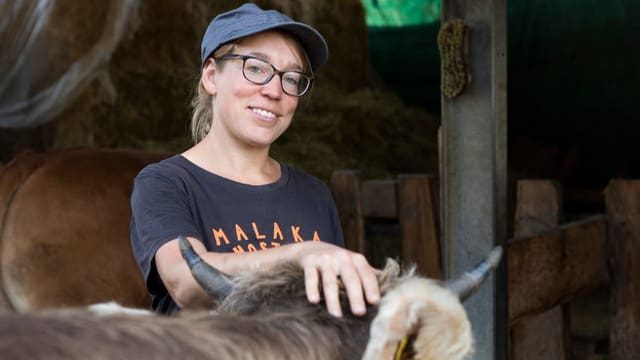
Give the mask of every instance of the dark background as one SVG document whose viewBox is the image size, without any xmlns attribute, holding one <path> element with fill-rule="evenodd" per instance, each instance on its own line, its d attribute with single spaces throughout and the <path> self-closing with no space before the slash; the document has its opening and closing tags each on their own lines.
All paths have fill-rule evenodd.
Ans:
<svg viewBox="0 0 640 360">
<path fill-rule="evenodd" d="M 569 211 L 602 211 L 601 191 L 611 178 L 632 178 L 640 176 L 640 163 L 637 159 L 637 138 L 640 133 L 638 102 L 640 75 L 640 19 L 640 2 L 633 0 L 617 0 L 606 2 L 517 0 L 508 2 L 508 102 L 509 174 L 512 180 L 525 177 L 557 178 L 565 188 Z M 440 108 L 439 75 L 439 55 L 436 41 L 440 23 L 402 27 L 369 27 L 371 60 L 380 78 L 408 103 L 439 114 Z M 403 76 L 403 69 L 412 69 L 411 73 L 419 76 Z"/>
</svg>

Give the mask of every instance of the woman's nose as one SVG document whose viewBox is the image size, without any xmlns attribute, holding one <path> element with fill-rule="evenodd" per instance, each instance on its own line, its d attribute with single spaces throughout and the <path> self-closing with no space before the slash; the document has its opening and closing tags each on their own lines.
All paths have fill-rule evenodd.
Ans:
<svg viewBox="0 0 640 360">
<path fill-rule="evenodd" d="M 279 74 L 275 74 L 270 81 L 263 85 L 262 84 L 261 93 L 275 98 L 279 98 L 283 93 L 281 83 L 281 79 Z"/>
</svg>

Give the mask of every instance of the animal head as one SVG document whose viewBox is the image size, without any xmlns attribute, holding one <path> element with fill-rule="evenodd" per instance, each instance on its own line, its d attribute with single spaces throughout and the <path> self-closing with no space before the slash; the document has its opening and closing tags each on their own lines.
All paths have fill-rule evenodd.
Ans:
<svg viewBox="0 0 640 360">
<path fill-rule="evenodd" d="M 403 272 L 397 262 L 389 259 L 378 279 L 383 298 L 379 306 L 369 306 L 366 316 L 358 317 L 351 315 L 345 290 L 341 287 L 340 295 L 344 318 L 339 319 L 329 315 L 322 304 L 311 304 L 306 300 L 303 269 L 295 262 L 283 262 L 265 270 L 230 276 L 205 263 L 193 250 L 189 242 L 181 236 L 179 240 L 180 249 L 196 280 L 218 304 L 218 313 L 223 314 L 243 315 L 283 322 L 289 321 L 300 328 L 319 329 L 318 333 L 332 332 L 340 339 L 339 350 L 342 354 L 357 354 L 356 358 L 368 360 L 392 358 L 403 359 L 462 359 L 472 351 L 473 343 L 470 324 L 461 302 L 474 293 L 497 265 L 503 250 L 499 247 L 493 250 L 487 258 L 472 270 L 453 280 L 442 282 L 423 278 L 415 274 L 413 268 Z M 401 345 L 407 341 L 411 344 L 403 351 Z"/>
<path fill-rule="evenodd" d="M 277 303 L 281 303 L 280 299 L 288 299 L 296 297 L 304 297 L 305 293 L 303 269 L 294 262 L 283 262 L 267 270 L 241 274 L 236 277 L 231 277 L 205 262 L 193 249 L 188 240 L 180 235 L 179 240 L 180 250 L 195 279 L 209 296 L 223 308 L 244 299 L 248 302 L 244 309 L 238 313 L 248 313 L 262 307 L 272 310 L 277 309 Z M 497 267 L 502 255 L 502 247 L 495 247 L 487 258 L 470 271 L 463 274 L 459 277 L 442 283 L 442 286 L 464 301 L 477 290 L 493 269 Z M 383 295 L 405 279 L 414 276 L 414 268 L 402 272 L 398 263 L 389 258 L 385 267 L 378 277 L 380 289 Z M 340 291 L 341 303 L 346 306 L 346 293 L 341 286 Z M 242 308 L 237 307 L 235 313 Z"/>
</svg>

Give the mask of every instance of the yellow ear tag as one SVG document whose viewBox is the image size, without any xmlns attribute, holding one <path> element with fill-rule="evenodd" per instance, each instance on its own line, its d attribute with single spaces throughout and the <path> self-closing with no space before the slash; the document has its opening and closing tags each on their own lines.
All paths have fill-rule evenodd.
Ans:
<svg viewBox="0 0 640 360">
<path fill-rule="evenodd" d="M 403 354 L 408 342 L 408 338 L 406 335 L 400 342 L 397 348 L 395 353 L 394 360 L 400 360 Z"/>
</svg>

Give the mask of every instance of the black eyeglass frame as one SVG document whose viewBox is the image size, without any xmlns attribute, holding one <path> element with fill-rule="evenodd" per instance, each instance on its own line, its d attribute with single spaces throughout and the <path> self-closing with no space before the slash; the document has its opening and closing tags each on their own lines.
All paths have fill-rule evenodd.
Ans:
<svg viewBox="0 0 640 360">
<path fill-rule="evenodd" d="M 293 70 L 283 71 L 278 70 L 277 68 L 267 61 L 263 59 L 254 56 L 229 53 L 213 59 L 217 61 L 222 60 L 231 60 L 238 59 L 242 60 L 242 73 L 244 78 L 251 83 L 258 85 L 263 85 L 269 83 L 275 75 L 279 75 L 281 88 L 284 93 L 293 96 L 300 97 L 306 94 L 309 89 L 310 89 L 314 79 L 313 77 L 303 72 Z M 268 65 L 273 69 L 273 73 L 263 82 L 257 82 L 249 79 L 245 73 L 245 64 L 248 59 L 256 60 L 264 63 Z M 284 77 L 282 76 L 287 73 L 293 73 L 297 74 L 309 80 L 306 87 L 300 94 L 291 93 L 285 90 L 283 82 Z"/>
</svg>

